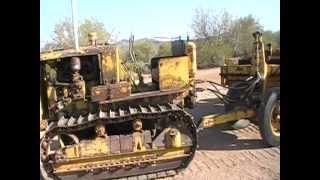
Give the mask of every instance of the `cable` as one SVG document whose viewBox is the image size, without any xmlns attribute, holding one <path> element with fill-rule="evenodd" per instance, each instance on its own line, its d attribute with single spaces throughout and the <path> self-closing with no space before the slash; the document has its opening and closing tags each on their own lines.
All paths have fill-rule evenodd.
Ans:
<svg viewBox="0 0 320 180">
<path fill-rule="evenodd" d="M 258 83 L 262 80 L 261 77 L 262 76 L 258 73 L 256 76 L 247 78 L 244 82 L 243 85 L 244 86 L 232 87 L 227 87 L 212 81 L 206 80 L 207 81 L 197 79 L 196 81 L 195 79 L 195 83 L 201 83 L 208 82 L 212 87 L 213 85 L 214 89 L 206 88 L 206 90 L 208 90 L 215 94 L 219 100 L 223 102 L 225 104 L 233 103 L 239 101 L 239 100 L 236 100 L 228 95 L 222 94 L 218 88 L 216 87 L 219 86 L 228 89 L 232 90 L 243 91 L 244 93 L 242 94 L 244 94 L 241 98 L 240 96 L 240 101 L 244 101 L 245 100 L 253 93 L 256 88 Z"/>
<path fill-rule="evenodd" d="M 216 85 L 227 89 L 244 89 L 248 87 L 236 87 L 238 88 L 232 87 L 227 87 L 212 81 L 208 80 L 203 80 L 197 79 L 196 78 L 195 83 L 199 83 L 197 84 L 208 82 L 208 83 Z"/>
</svg>

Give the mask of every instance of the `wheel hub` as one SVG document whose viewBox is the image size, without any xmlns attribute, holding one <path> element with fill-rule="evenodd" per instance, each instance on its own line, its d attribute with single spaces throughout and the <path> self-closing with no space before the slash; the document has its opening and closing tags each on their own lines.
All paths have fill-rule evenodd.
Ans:
<svg viewBox="0 0 320 180">
<path fill-rule="evenodd" d="M 273 134 L 277 135 L 275 136 L 280 136 L 280 101 L 278 101 L 273 107 L 271 113 L 272 113 L 271 118 L 271 127 Z"/>
</svg>

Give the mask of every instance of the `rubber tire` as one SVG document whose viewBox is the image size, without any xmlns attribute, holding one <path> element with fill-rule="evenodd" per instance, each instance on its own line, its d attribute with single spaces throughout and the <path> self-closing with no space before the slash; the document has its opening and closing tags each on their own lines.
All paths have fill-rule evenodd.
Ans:
<svg viewBox="0 0 320 180">
<path fill-rule="evenodd" d="M 278 98 L 280 101 L 280 88 L 271 88 L 266 94 L 266 95 L 263 100 L 258 111 L 259 129 L 262 137 L 264 141 L 269 147 L 273 147 L 281 145 L 280 144 L 280 136 L 277 136 L 272 133 L 272 129 L 270 125 L 271 117 L 271 113 L 273 105 L 277 102 Z"/>
</svg>

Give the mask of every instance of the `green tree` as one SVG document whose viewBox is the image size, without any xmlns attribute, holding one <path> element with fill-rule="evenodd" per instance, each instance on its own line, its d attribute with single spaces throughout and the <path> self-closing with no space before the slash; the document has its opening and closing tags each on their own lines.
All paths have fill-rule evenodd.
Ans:
<svg viewBox="0 0 320 180">
<path fill-rule="evenodd" d="M 54 33 L 53 37 L 53 41 L 48 44 L 52 44 L 48 46 L 50 47 L 59 48 L 69 48 L 73 46 L 73 33 L 72 22 L 70 18 L 66 18 L 65 20 L 58 23 L 54 26 L 54 30 L 53 33 Z M 45 47 L 49 47 L 47 46 L 45 45 Z"/>
<path fill-rule="evenodd" d="M 280 44 L 279 38 L 278 40 L 277 34 L 271 31 L 264 31 L 263 34 L 263 39 L 265 43 L 271 43 L 273 48 L 277 48 L 280 46 L 279 42 Z"/>
<path fill-rule="evenodd" d="M 46 50 L 54 48 L 69 48 L 73 47 L 74 38 L 73 31 L 73 26 L 72 22 L 70 18 L 67 18 L 62 21 L 56 24 L 54 28 L 52 41 L 44 45 L 43 49 L 41 50 Z M 88 34 L 91 32 L 96 32 L 97 34 L 97 43 L 104 43 L 110 39 L 111 35 L 105 28 L 103 23 L 95 19 L 85 19 L 84 21 L 79 23 L 79 42 L 80 46 L 86 46 L 88 43 Z"/>
<path fill-rule="evenodd" d="M 239 18 L 233 19 L 231 15 L 227 12 L 216 13 L 212 10 L 196 9 L 194 17 L 192 23 L 192 28 L 195 34 L 197 47 L 199 53 L 197 53 L 199 65 L 199 67 L 203 67 L 218 66 L 223 64 L 223 60 L 225 57 L 238 56 L 251 56 L 253 38 L 252 33 L 256 31 L 263 31 L 263 27 L 259 24 L 258 20 L 251 15 Z M 268 32 L 266 34 L 266 39 L 272 43 L 278 45 L 275 34 Z"/>
<path fill-rule="evenodd" d="M 232 49 L 230 45 L 223 43 L 218 43 L 202 40 L 198 40 L 196 41 L 197 47 L 197 57 L 198 67 L 200 68 L 204 68 L 218 66 L 222 66 L 224 61 L 225 56 L 226 57 L 230 57 L 232 54 Z"/>
<path fill-rule="evenodd" d="M 232 46 L 230 45 L 232 29 L 232 18 L 230 14 L 226 12 L 216 13 L 211 10 L 196 9 L 196 13 L 192 24 L 192 28 L 194 32 L 197 39 L 196 41 L 198 53 L 197 54 L 198 66 L 201 68 L 222 65 L 224 57 L 232 55 Z"/>
<path fill-rule="evenodd" d="M 253 39 L 252 34 L 256 31 L 261 31 L 264 29 L 263 28 L 255 18 L 251 15 L 244 17 L 234 20 L 232 24 L 232 30 L 231 35 L 230 42 L 233 48 L 233 55 L 236 56 L 240 56 L 242 55 L 247 56 L 251 54 L 252 48 Z"/>
<path fill-rule="evenodd" d="M 226 39 L 230 35 L 232 26 L 232 17 L 228 12 L 224 11 L 220 13 L 217 13 L 211 10 L 196 9 L 195 12 L 196 12 L 191 26 L 194 32 L 197 39 L 204 39 L 212 41 L 219 41 L 219 43 L 223 43 Z"/>
<path fill-rule="evenodd" d="M 141 61 L 145 63 L 149 63 L 152 57 L 156 56 L 157 52 L 158 54 L 158 49 L 156 45 L 153 43 L 149 41 L 141 41 L 143 42 L 138 42 L 134 44 L 133 48 L 136 55 L 136 57 L 137 61 Z"/>
<path fill-rule="evenodd" d="M 159 47 L 158 53 L 157 56 L 171 56 L 172 54 L 171 47 L 171 43 L 169 42 L 163 42 Z"/>
<path fill-rule="evenodd" d="M 106 30 L 103 23 L 98 21 L 99 20 L 91 19 L 85 19 L 83 23 L 82 22 L 79 28 L 79 35 L 80 33 L 79 40 L 80 45 L 87 45 L 88 41 L 88 34 L 92 32 L 96 32 L 97 34 L 97 43 L 104 43 L 108 41 L 110 39 L 111 35 Z"/>
</svg>

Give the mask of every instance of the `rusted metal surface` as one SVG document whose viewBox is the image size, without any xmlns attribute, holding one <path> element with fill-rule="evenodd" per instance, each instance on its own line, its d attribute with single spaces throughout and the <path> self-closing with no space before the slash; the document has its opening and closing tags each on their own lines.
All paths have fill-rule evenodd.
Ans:
<svg viewBox="0 0 320 180">
<path fill-rule="evenodd" d="M 120 82 L 122 83 L 115 84 L 111 84 L 107 87 L 109 87 L 109 99 L 113 99 L 124 98 L 130 96 L 131 92 L 131 87 L 130 83 L 124 82 Z"/>
<path fill-rule="evenodd" d="M 180 160 L 188 156 L 183 152 L 188 150 L 188 147 L 183 147 L 179 148 L 165 149 L 143 151 L 135 153 L 129 153 L 117 154 L 106 156 L 91 156 L 90 158 L 72 159 L 66 161 L 62 161 L 57 164 L 55 172 L 60 175 L 62 175 L 71 172 L 84 171 L 80 169 L 89 169 L 89 168 L 94 170 L 103 168 L 116 169 L 120 169 L 120 167 L 127 166 L 127 167 L 134 166 L 140 167 L 151 166 L 152 164 L 159 163 L 159 165 L 161 161 L 175 161 Z"/>
<path fill-rule="evenodd" d="M 150 146 L 151 146 L 152 141 L 151 132 L 152 131 L 143 131 L 143 140 L 145 145 Z M 149 148 L 148 146 L 147 148 Z"/>
<path fill-rule="evenodd" d="M 162 90 L 174 89 L 178 88 L 183 88 L 187 86 L 189 82 L 189 62 L 191 61 L 189 56 L 180 56 L 182 57 L 177 57 L 165 58 L 159 59 L 158 64 L 158 69 L 159 74 L 158 77 L 159 89 Z"/>
<path fill-rule="evenodd" d="M 133 137 L 130 133 L 130 135 L 120 135 L 120 149 L 121 153 L 125 153 L 132 152 L 133 150 Z"/>
<path fill-rule="evenodd" d="M 97 173 L 92 173 L 77 175 L 71 175 L 73 174 L 61 176 L 61 180 L 68 180 L 75 179 L 79 180 L 98 179 L 111 179 L 120 180 L 139 179 L 137 180 L 144 179 L 154 179 L 161 178 L 157 176 L 157 168 L 153 166 L 148 166 L 144 168 L 138 167 L 132 167 L 129 171 L 125 169 L 120 169 L 120 168 L 116 171 L 112 173 L 109 171 L 104 171 Z M 175 175 L 177 174 L 176 170 L 172 170 L 168 167 L 173 167 L 173 169 L 178 168 L 181 163 L 181 161 L 176 161 L 172 162 L 164 162 L 160 164 L 157 165 L 160 170 L 166 173 L 166 177 L 170 177 Z M 123 174 L 127 174 L 127 176 L 125 177 L 120 178 Z M 142 172 L 145 175 L 138 175 Z"/>
<path fill-rule="evenodd" d="M 103 124 L 99 123 L 98 123 L 95 128 L 96 135 L 99 137 L 105 137 L 106 136 L 106 132 L 105 127 Z"/>
<path fill-rule="evenodd" d="M 113 135 L 115 136 L 111 136 L 110 139 L 110 143 L 111 153 L 115 153 L 116 154 L 121 152 L 121 148 L 120 137 L 119 135 Z"/>
<path fill-rule="evenodd" d="M 107 86 L 103 86 L 105 85 L 101 86 L 96 86 L 92 88 L 91 93 L 91 99 L 93 102 L 102 101 L 108 99 L 108 90 Z"/>
<path fill-rule="evenodd" d="M 125 113 L 120 116 L 120 114 L 115 114 L 112 119 L 119 122 L 124 121 L 124 122 L 130 120 L 131 118 L 136 119 L 143 117 L 144 119 L 165 118 L 170 114 L 174 112 L 180 119 L 184 121 L 187 126 L 187 129 L 192 132 L 191 135 L 193 136 L 189 143 L 191 143 L 185 147 L 188 147 L 190 153 L 185 154 L 180 151 L 168 151 L 168 155 L 173 157 L 173 162 L 178 162 L 175 167 L 171 166 L 167 166 L 165 169 L 161 168 L 164 163 L 160 163 L 153 167 L 155 172 L 156 172 L 186 167 L 193 157 L 196 147 L 196 127 L 190 115 L 173 104 L 168 104 L 164 105 L 160 105 L 156 108 L 145 108 L 145 111 L 141 112 L 143 108 L 131 107 L 131 111 L 129 109 L 125 109 Z M 46 142 L 46 138 L 48 140 L 57 133 L 69 133 L 94 126 L 97 120 L 105 124 L 112 123 L 112 121 L 109 112 L 106 119 L 100 119 L 98 116 L 90 121 L 84 121 L 80 124 L 73 124 L 72 126 L 68 126 L 68 123 L 61 123 L 55 125 L 51 125 L 51 127 L 46 134 L 44 138 L 43 142 Z M 118 135 L 109 136 L 110 140 L 110 150 L 111 154 L 118 154 L 123 158 L 121 151 L 129 151 L 129 147 L 130 141 L 126 141 L 131 138 L 122 138 Z M 141 139 L 145 142 L 142 142 L 145 144 L 151 140 L 151 133 L 144 131 L 143 133 L 139 134 Z M 133 171 L 129 170 L 125 175 L 138 175 L 153 172 L 151 171 L 146 172 L 142 171 Z M 102 166 L 89 166 L 83 169 L 94 169 L 104 167 Z M 98 145 L 91 145 L 92 149 L 101 147 Z M 106 172 L 111 175 L 108 177 L 114 177 L 111 170 Z M 158 158 L 156 161 L 166 160 L 166 158 L 164 159 Z M 147 153 L 144 151 L 137 151 L 137 153 Z M 46 152 L 43 148 L 40 152 Z M 92 153 L 96 152 L 96 150 L 91 150 Z M 130 112 L 137 112 L 133 114 L 129 114 Z M 126 139 L 125 141 L 121 142 L 122 139 Z M 137 163 L 133 162 L 134 167 Z M 181 155 L 181 159 L 177 158 Z M 157 113 L 153 112 L 156 109 Z M 151 147 L 146 146 L 147 149 Z M 91 151 L 86 150 L 87 153 Z M 97 161 L 92 159 L 93 162 Z M 155 162 L 153 160 L 149 162 Z M 107 147 L 109 145 L 104 145 Z M 119 165 L 121 166 L 121 162 Z"/>
<path fill-rule="evenodd" d="M 61 58 L 79 56 L 96 55 L 100 53 L 101 53 L 101 49 L 100 49 L 97 47 L 81 47 L 79 52 L 78 52 L 74 49 L 66 49 L 56 50 L 45 52 L 40 53 L 40 61 L 44 61 L 57 59 Z"/>
<path fill-rule="evenodd" d="M 131 87 L 130 83 L 124 82 L 122 83 L 114 84 L 110 84 L 102 86 L 96 86 L 92 88 L 91 94 L 91 98 L 93 102 L 101 102 L 101 101 L 117 99 L 121 98 L 125 98 L 131 95 Z"/>
<path fill-rule="evenodd" d="M 107 101 L 100 101 L 99 104 L 105 104 L 118 102 L 125 101 L 138 100 L 148 98 L 153 98 L 165 96 L 174 95 L 178 95 L 186 92 L 189 89 L 184 88 L 182 89 L 166 91 L 156 91 L 144 92 L 132 94 L 130 96 L 122 98 L 106 100 Z"/>
</svg>

